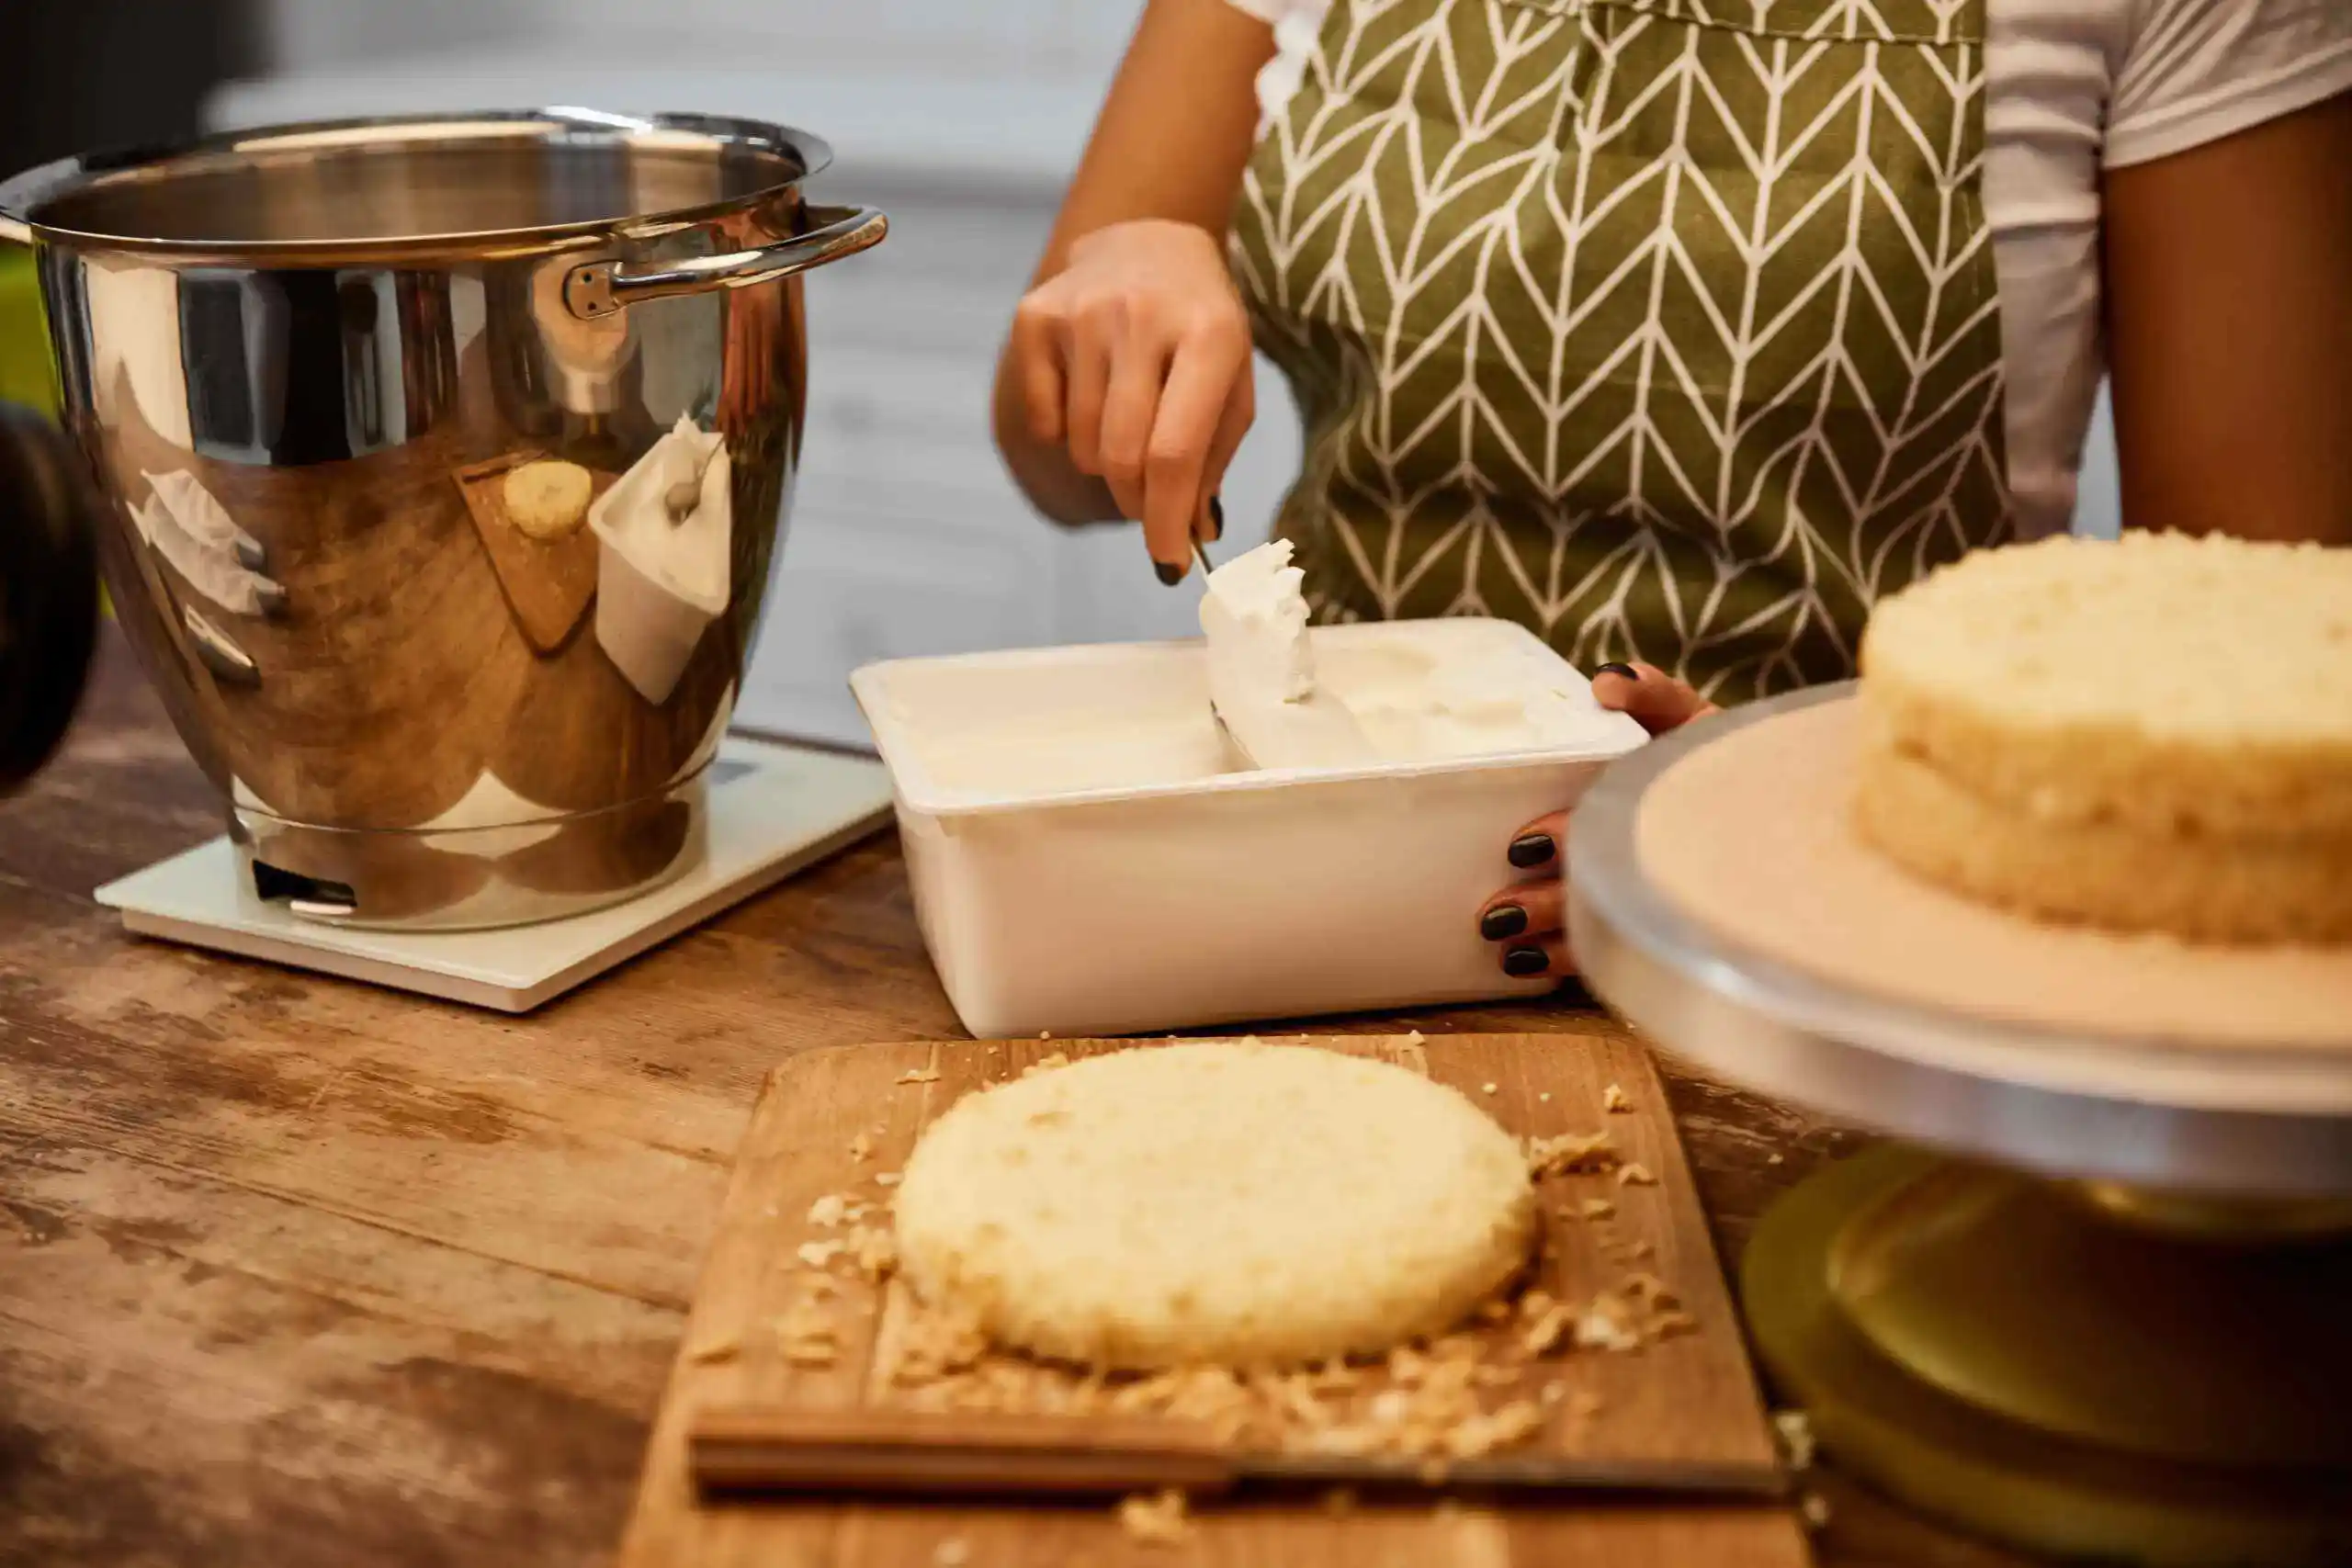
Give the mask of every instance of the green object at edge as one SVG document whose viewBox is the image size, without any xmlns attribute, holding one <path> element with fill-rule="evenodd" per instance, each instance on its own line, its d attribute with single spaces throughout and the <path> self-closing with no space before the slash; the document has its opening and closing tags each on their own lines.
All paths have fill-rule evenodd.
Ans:
<svg viewBox="0 0 2352 1568">
<path fill-rule="evenodd" d="M 44 314 L 40 302 L 38 280 L 31 252 L 22 246 L 0 243 L 0 399 L 28 406 L 53 419 L 56 415 L 54 375 Z"/>
<path fill-rule="evenodd" d="M 30 250 L 0 241 L 0 400 L 30 407 L 53 421 L 57 416 L 55 377 L 45 319 L 39 295 L 38 276 Z M 106 616 L 112 618 L 111 600 L 101 587 L 101 608 Z"/>
</svg>

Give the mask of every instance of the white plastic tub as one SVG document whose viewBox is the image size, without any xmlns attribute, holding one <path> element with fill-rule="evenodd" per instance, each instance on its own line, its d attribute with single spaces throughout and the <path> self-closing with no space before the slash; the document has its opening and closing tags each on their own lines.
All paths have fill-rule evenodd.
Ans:
<svg viewBox="0 0 2352 1568">
<path fill-rule="evenodd" d="M 1231 771 L 1208 704 L 1204 648 L 1198 641 L 1064 648 L 887 662 L 859 670 L 851 682 L 890 771 L 922 931 L 960 1020 L 975 1036 L 1120 1034 L 1381 1008 L 1464 1002 L 1542 993 L 1552 982 L 1510 980 L 1476 927 L 1482 902 L 1514 875 L 1504 855 L 1512 834 L 1534 817 L 1572 805 L 1604 763 L 1642 743 L 1638 725 L 1596 710 L 1590 742 L 1573 749 L 1329 771 Z M 1537 638 L 1507 622 L 1449 620 L 1316 628 L 1320 661 L 1404 644 L 1438 659 L 1472 638 L 1544 663 L 1546 677 L 1588 686 Z"/>
</svg>

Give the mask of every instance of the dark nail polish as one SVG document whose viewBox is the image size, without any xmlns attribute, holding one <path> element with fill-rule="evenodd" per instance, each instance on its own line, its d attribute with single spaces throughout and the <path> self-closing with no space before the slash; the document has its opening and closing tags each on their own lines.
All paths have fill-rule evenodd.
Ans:
<svg viewBox="0 0 2352 1568">
<path fill-rule="evenodd" d="M 1507 856 L 1510 864 L 1521 869 L 1531 869 L 1546 864 L 1553 860 L 1556 852 L 1556 844 L 1549 833 L 1537 832 L 1525 835 L 1514 840 L 1510 847 Z"/>
<path fill-rule="evenodd" d="M 1639 682 L 1639 672 L 1629 664 L 1618 660 L 1600 664 L 1594 671 L 1595 677 L 1606 674 L 1621 676 L 1630 681 Z"/>
<path fill-rule="evenodd" d="M 1225 524 L 1224 513 L 1220 496 L 1213 495 L 1209 500 L 1207 508 L 1214 538 L 1221 540 Z"/>
<path fill-rule="evenodd" d="M 1531 978 L 1544 974 L 1549 967 L 1549 957 L 1542 948 L 1521 946 L 1506 950 L 1502 962 L 1505 973 L 1514 978 Z"/>
<path fill-rule="evenodd" d="M 1178 565 L 1163 561 L 1154 560 L 1154 568 L 1159 581 L 1163 585 L 1174 587 L 1183 577 L 1183 569 Z"/>
<path fill-rule="evenodd" d="M 1529 923 L 1526 912 L 1521 906 L 1506 904 L 1498 906 L 1485 912 L 1480 922 L 1480 935 L 1488 942 L 1500 942 L 1525 932 Z"/>
</svg>

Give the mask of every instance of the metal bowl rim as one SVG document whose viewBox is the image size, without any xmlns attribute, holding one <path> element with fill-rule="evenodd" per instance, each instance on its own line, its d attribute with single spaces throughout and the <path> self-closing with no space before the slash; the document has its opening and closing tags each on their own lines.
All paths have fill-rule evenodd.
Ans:
<svg viewBox="0 0 2352 1568">
<path fill-rule="evenodd" d="M 747 209 L 797 186 L 832 163 L 831 146 L 817 134 L 766 120 L 670 111 L 637 117 L 571 106 L 380 116 L 290 122 L 213 133 L 176 142 L 76 154 L 0 179 L 0 239 L 89 249 L 139 253 L 193 263 L 226 261 L 258 265 L 346 262 L 355 257 L 508 256 L 580 247 L 611 237 L 646 237 Z M 793 177 L 720 201 L 594 220 L 507 229 L 348 238 L 248 241 L 111 234 L 46 224 L 38 216 L 43 206 L 111 180 L 165 177 L 164 171 L 196 161 L 270 151 L 272 142 L 297 152 L 303 140 L 350 138 L 346 145 L 367 145 L 369 131 L 387 143 L 440 134 L 450 141 L 529 134 L 535 130 L 565 140 L 592 136 L 621 141 L 664 133 L 701 138 L 713 148 L 738 147 L 778 153 L 797 166 Z"/>
</svg>

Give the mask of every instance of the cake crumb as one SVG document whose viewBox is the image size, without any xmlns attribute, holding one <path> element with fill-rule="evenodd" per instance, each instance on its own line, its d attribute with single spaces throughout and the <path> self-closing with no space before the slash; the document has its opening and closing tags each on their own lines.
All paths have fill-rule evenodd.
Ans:
<svg viewBox="0 0 2352 1568">
<path fill-rule="evenodd" d="M 834 1228 L 842 1224 L 847 1216 L 848 1201 L 843 1194 L 829 1193 L 820 1197 L 812 1202 L 807 1213 L 807 1223 L 821 1228 Z"/>
<path fill-rule="evenodd" d="M 1772 1413 L 1771 1422 L 1789 1466 L 1792 1470 L 1802 1472 L 1812 1468 L 1815 1456 L 1816 1445 L 1808 1413 L 1801 1409 L 1790 1408 Z"/>
<path fill-rule="evenodd" d="M 925 1085 L 939 1082 L 942 1074 L 935 1068 L 927 1067 L 909 1071 L 900 1075 L 896 1081 L 899 1085 Z"/>
<path fill-rule="evenodd" d="M 1606 1130 L 1588 1134 L 1569 1133 L 1552 1137 L 1538 1137 L 1528 1140 L 1526 1153 L 1531 1175 L 1537 1178 L 1570 1172 L 1598 1170 L 1615 1159 L 1610 1134 Z"/>
<path fill-rule="evenodd" d="M 1637 1349 L 1643 1341 L 1631 1325 L 1632 1314 L 1623 1299 L 1606 1291 L 1597 1295 L 1575 1324 L 1574 1341 L 1577 1348 L 1619 1352 Z"/>
<path fill-rule="evenodd" d="M 1527 1439 L 1542 1429 L 1544 1419 L 1540 1405 L 1523 1398 L 1505 1404 L 1489 1414 L 1474 1416 L 1457 1423 L 1448 1431 L 1445 1440 L 1447 1454 L 1457 1460 L 1474 1460 Z"/>
<path fill-rule="evenodd" d="M 1577 1316 L 1574 1309 L 1565 1303 L 1555 1303 L 1547 1306 L 1544 1312 L 1525 1327 L 1521 1337 L 1521 1348 L 1529 1357 L 1543 1357 L 1556 1349 L 1568 1337 Z"/>
<path fill-rule="evenodd" d="M 1588 1220 L 1606 1219 L 1615 1213 L 1614 1204 L 1607 1199 L 1589 1198 L 1582 1201 L 1579 1207 L 1582 1216 Z"/>
<path fill-rule="evenodd" d="M 1799 1510 L 1804 1523 L 1809 1529 L 1817 1531 L 1825 1529 L 1830 1521 L 1832 1510 L 1826 1497 L 1818 1493 L 1805 1493 L 1800 1502 Z"/>
<path fill-rule="evenodd" d="M 854 1163 L 862 1163 L 871 1156 L 874 1145 L 872 1134 L 865 1131 L 861 1131 L 851 1139 L 848 1148 L 849 1156 Z"/>
<path fill-rule="evenodd" d="M 695 1364 L 712 1364 L 735 1359 L 741 1350 L 741 1341 L 732 1336 L 712 1337 L 690 1347 L 685 1351 L 686 1360 Z"/>
<path fill-rule="evenodd" d="M 1645 1270 L 1634 1273 L 1626 1281 L 1627 1293 L 1639 1303 L 1653 1309 L 1663 1310 L 1678 1307 L 1680 1303 L 1675 1292 L 1654 1272 Z"/>
<path fill-rule="evenodd" d="M 1498 1093 L 1498 1086 L 1496 1082 L 1489 1081 L 1481 1085 L 1481 1092 L 1486 1095 L 1491 1096 Z"/>
<path fill-rule="evenodd" d="M 1657 1314 L 1647 1326 L 1654 1339 L 1664 1339 L 1698 1332 L 1698 1320 L 1686 1311 L 1672 1309 Z"/>
<path fill-rule="evenodd" d="M 1629 1113 L 1634 1107 L 1620 1085 L 1612 1081 L 1605 1087 L 1602 1099 L 1605 1112 L 1617 1114 Z"/>
<path fill-rule="evenodd" d="M 1118 1508 L 1119 1524 L 1128 1536 L 1141 1544 L 1159 1546 L 1177 1546 L 1189 1540 L 1192 1533 L 1185 1495 L 1181 1490 L 1168 1489 L 1154 1495 L 1132 1495 L 1123 1500 Z"/>
<path fill-rule="evenodd" d="M 1540 1091 L 1538 1097 L 1539 1102 L 1549 1103 L 1553 1097 L 1550 1091 Z"/>
<path fill-rule="evenodd" d="M 1629 1162 L 1618 1168 L 1614 1177 L 1620 1186 L 1638 1186 L 1656 1185 L 1658 1179 L 1645 1166 L 1638 1162 Z"/>
<path fill-rule="evenodd" d="M 884 1227 L 860 1226 L 850 1236 L 847 1244 L 856 1267 L 868 1280 L 878 1281 L 897 1268 L 898 1251 L 894 1233 Z"/>
<path fill-rule="evenodd" d="M 1784 1163 L 1784 1156 L 1778 1152 L 1773 1152 L 1767 1155 L 1767 1165 L 1777 1166 Z"/>
<path fill-rule="evenodd" d="M 837 1239 L 805 1242 L 797 1250 L 797 1255 L 801 1262 L 811 1269 L 825 1269 L 849 1249 L 849 1243 Z"/>
<path fill-rule="evenodd" d="M 968 1545 L 961 1537 L 943 1540 L 934 1549 L 932 1561 L 934 1568 L 964 1568 L 969 1561 L 970 1553 Z"/>
<path fill-rule="evenodd" d="M 874 1179 L 877 1186 L 890 1188 L 899 1185 L 902 1179 L 901 1173 L 893 1171 L 876 1173 Z"/>
</svg>

